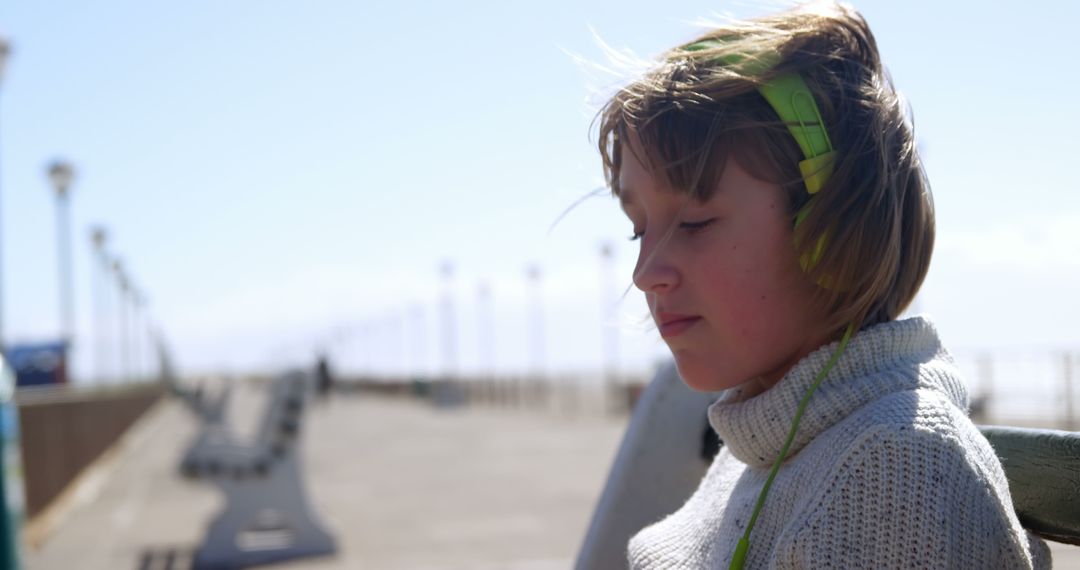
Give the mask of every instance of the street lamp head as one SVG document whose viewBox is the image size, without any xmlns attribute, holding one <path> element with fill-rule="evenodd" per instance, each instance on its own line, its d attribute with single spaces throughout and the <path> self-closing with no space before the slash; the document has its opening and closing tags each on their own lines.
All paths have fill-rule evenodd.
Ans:
<svg viewBox="0 0 1080 570">
<path fill-rule="evenodd" d="M 440 272 L 443 278 L 447 280 L 452 279 L 454 272 L 454 265 L 452 261 L 447 260 L 442 262 L 440 266 Z"/>
<path fill-rule="evenodd" d="M 95 249 L 99 250 L 99 251 L 103 249 L 108 236 L 107 231 L 103 226 L 95 226 L 91 228 L 91 240 Z"/>
<path fill-rule="evenodd" d="M 52 162 L 48 168 L 48 176 L 55 190 L 60 197 L 64 197 L 67 192 L 74 177 L 74 169 L 70 163 L 62 160 L 57 160 Z"/>
<path fill-rule="evenodd" d="M 11 52 L 11 46 L 9 42 L 6 38 L 0 37 L 0 80 L 2 80 L 7 60 Z"/>
</svg>

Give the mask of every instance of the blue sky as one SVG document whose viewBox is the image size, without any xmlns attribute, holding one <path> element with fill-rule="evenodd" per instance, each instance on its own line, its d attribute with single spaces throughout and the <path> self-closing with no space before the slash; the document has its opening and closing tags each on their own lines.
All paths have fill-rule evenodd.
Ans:
<svg viewBox="0 0 1080 570">
<path fill-rule="evenodd" d="M 544 356 L 551 370 L 598 368 L 605 322 L 618 330 L 623 367 L 640 370 L 664 351 L 642 322 L 643 307 L 634 291 L 607 317 L 597 251 L 606 240 L 616 245 L 618 285 L 628 285 L 634 254 L 628 225 L 608 198 L 589 199 L 550 229 L 566 207 L 602 183 L 589 128 L 600 95 L 619 82 L 575 61 L 604 62 L 592 30 L 610 45 L 648 57 L 695 35 L 694 21 L 725 11 L 744 16 L 770 12 L 777 3 L 670 2 L 659 12 L 655 2 L 550 2 L 398 3 L 254 1 L 159 3 L 113 1 L 15 1 L 0 5 L 0 31 L 15 47 L 0 86 L 0 196 L 4 337 L 10 340 L 48 338 L 58 330 L 54 211 L 43 168 L 54 157 L 68 157 L 78 170 L 72 198 L 79 349 L 76 371 L 84 378 L 94 375 L 92 270 L 87 227 L 98 222 L 111 230 L 109 249 L 123 259 L 176 352 L 185 371 L 266 369 L 304 360 L 316 346 L 328 346 L 347 368 L 438 369 L 440 262 L 452 258 L 460 367 L 523 370 L 535 355 L 526 266 L 543 267 Z M 1080 15 L 1075 2 L 963 3 L 873 1 L 856 4 L 869 21 L 895 82 L 910 102 L 935 196 L 939 247 L 917 309 L 933 314 L 950 344 L 971 349 L 1005 346 L 1059 348 L 1080 346 L 1080 194 L 1074 171 L 1080 110 L 1068 97 L 1076 91 L 1074 23 Z M 476 290 L 481 280 L 491 285 L 495 357 L 479 345 Z"/>
</svg>

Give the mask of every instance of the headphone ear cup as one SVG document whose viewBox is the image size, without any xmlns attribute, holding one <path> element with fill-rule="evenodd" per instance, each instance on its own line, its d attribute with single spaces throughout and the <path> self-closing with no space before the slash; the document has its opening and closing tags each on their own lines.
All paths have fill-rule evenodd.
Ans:
<svg viewBox="0 0 1080 570">
<path fill-rule="evenodd" d="M 803 252 L 799 257 L 799 263 L 804 272 L 810 273 L 813 268 L 819 263 L 828 242 L 827 236 L 828 232 L 825 232 L 817 241 L 813 248 L 808 251 Z M 814 202 L 813 198 L 803 206 L 795 216 L 794 227 L 798 228 L 803 222 L 809 214 L 812 209 Z M 818 285 L 826 289 L 835 289 L 836 285 L 835 280 L 829 275 L 822 275 L 817 281 Z"/>
</svg>

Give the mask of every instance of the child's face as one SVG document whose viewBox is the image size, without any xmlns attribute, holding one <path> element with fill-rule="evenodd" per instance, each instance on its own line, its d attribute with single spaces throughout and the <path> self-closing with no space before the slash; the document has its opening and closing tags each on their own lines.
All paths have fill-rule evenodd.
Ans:
<svg viewBox="0 0 1080 570">
<path fill-rule="evenodd" d="M 733 158 L 729 158 L 713 197 L 703 204 L 672 190 L 663 177 L 654 177 L 638 159 L 641 147 L 635 147 L 636 153 L 624 148 L 620 179 L 620 198 L 641 245 L 633 283 L 645 293 L 654 321 L 673 354 L 682 379 L 695 390 L 714 391 L 756 380 L 765 388 L 774 385 L 797 361 L 827 340 L 822 319 L 810 302 L 815 287 L 799 267 L 792 240 L 792 221 L 782 187 L 753 177 Z"/>
</svg>

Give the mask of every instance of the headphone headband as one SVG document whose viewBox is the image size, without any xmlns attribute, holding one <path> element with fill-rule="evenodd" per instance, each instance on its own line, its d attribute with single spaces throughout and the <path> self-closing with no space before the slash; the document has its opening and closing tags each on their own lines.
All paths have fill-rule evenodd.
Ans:
<svg viewBox="0 0 1080 570">
<path fill-rule="evenodd" d="M 811 91 L 798 72 L 781 75 L 758 87 L 758 90 L 784 123 L 799 146 L 805 159 L 798 164 L 809 194 L 816 194 L 830 177 L 836 153 L 830 140 L 818 107 Z M 764 55 L 751 58 L 737 54 L 729 54 L 716 58 L 728 65 L 744 67 L 743 72 L 752 75 L 758 75 L 766 72 L 778 63 L 779 55 L 771 51 Z M 684 47 L 683 51 L 694 52 L 715 48 L 723 45 L 719 38 L 697 42 Z"/>
</svg>

